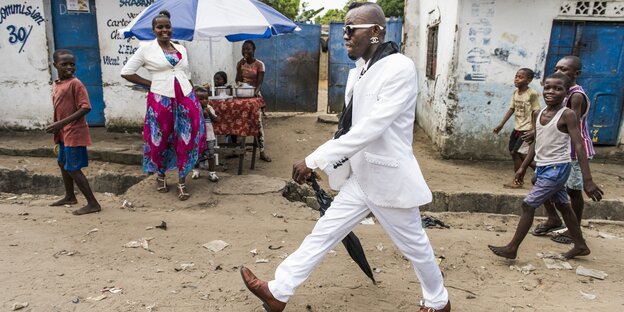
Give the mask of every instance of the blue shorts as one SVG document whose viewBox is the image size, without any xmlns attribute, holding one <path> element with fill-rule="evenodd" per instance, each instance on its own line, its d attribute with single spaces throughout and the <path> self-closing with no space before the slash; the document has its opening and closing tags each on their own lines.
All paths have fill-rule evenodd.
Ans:
<svg viewBox="0 0 624 312">
<path fill-rule="evenodd" d="M 568 203 L 569 201 L 565 186 L 571 170 L 571 163 L 563 163 L 544 166 L 537 166 L 534 178 L 534 186 L 524 200 L 524 203 L 534 208 L 538 208 L 545 202 L 549 200 L 554 203 Z"/>
<path fill-rule="evenodd" d="M 63 142 L 59 142 L 59 150 L 57 160 L 63 166 L 66 171 L 76 171 L 88 166 L 88 155 L 86 146 L 70 147 L 66 147 Z"/>
<path fill-rule="evenodd" d="M 578 190 L 583 190 L 583 181 L 581 169 L 578 160 L 572 160 L 571 165 L 571 172 L 566 184 L 567 189 Z"/>
</svg>

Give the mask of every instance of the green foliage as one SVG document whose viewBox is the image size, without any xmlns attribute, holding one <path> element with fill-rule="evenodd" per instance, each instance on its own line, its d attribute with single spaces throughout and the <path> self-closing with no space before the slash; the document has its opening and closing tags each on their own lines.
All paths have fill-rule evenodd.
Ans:
<svg viewBox="0 0 624 312">
<path fill-rule="evenodd" d="M 377 0 L 377 4 L 382 8 L 387 18 L 388 17 L 403 17 L 404 15 L 404 0 Z"/>
<path fill-rule="evenodd" d="M 300 0 L 260 0 L 268 5 L 272 7 L 285 16 L 292 20 L 296 17 L 299 10 Z"/>
<path fill-rule="evenodd" d="M 343 9 L 345 13 L 345 15 L 348 10 L 348 8 L 352 3 L 357 2 L 369 2 L 366 0 L 348 0 L 344 7 L 343 8 Z"/>
<path fill-rule="evenodd" d="M 326 12 L 324 16 L 317 16 L 315 19 L 315 23 L 320 24 L 328 24 L 332 22 L 340 22 L 344 21 L 346 13 L 350 4 L 354 2 L 366 2 L 366 0 L 349 0 L 342 9 L 331 9 Z M 385 13 L 386 17 L 395 17 L 404 16 L 404 0 L 377 0 L 377 4 L 381 6 Z"/>
<path fill-rule="evenodd" d="M 322 25 L 328 24 L 332 22 L 340 22 L 344 21 L 346 13 L 344 9 L 329 9 L 322 17 L 318 16 L 315 19 L 315 23 L 318 24 L 324 24 Z"/>
<path fill-rule="evenodd" d="M 295 21 L 300 22 L 305 22 L 312 21 L 324 8 L 322 7 L 316 10 L 310 9 L 308 9 L 309 5 L 308 1 L 304 1 L 301 5 L 301 9 L 299 13 L 295 18 Z"/>
</svg>

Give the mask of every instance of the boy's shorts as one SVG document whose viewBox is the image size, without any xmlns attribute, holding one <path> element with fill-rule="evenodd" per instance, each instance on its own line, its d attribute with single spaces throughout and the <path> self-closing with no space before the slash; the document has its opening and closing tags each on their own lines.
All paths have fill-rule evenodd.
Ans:
<svg viewBox="0 0 624 312">
<path fill-rule="evenodd" d="M 508 146 L 509 152 L 513 153 L 517 153 L 524 141 L 521 138 L 523 134 L 527 132 L 528 131 L 521 131 L 513 130 L 511 133 Z"/>
<path fill-rule="evenodd" d="M 578 160 L 572 160 L 571 165 L 571 171 L 568 179 L 566 184 L 566 188 L 574 190 L 583 190 L 583 181 L 581 169 Z"/>
<path fill-rule="evenodd" d="M 567 193 L 565 187 L 571 168 L 571 163 L 563 163 L 537 167 L 534 178 L 534 186 L 524 200 L 524 203 L 534 208 L 538 208 L 545 202 L 549 200 L 555 203 L 567 203 L 569 202 Z"/>
<path fill-rule="evenodd" d="M 517 151 L 518 153 L 522 154 L 527 155 L 529 151 L 529 148 L 530 144 L 526 142 L 523 142 L 521 146 Z"/>
<path fill-rule="evenodd" d="M 88 166 L 88 155 L 86 146 L 70 147 L 66 147 L 62 141 L 59 144 L 59 149 L 57 159 L 58 162 L 61 163 L 66 171 L 76 171 Z"/>
</svg>

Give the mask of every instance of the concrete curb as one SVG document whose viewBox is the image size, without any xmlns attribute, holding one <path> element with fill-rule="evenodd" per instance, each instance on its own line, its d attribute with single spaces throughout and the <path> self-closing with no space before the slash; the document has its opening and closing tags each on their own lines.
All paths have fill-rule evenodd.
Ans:
<svg viewBox="0 0 624 312">
<path fill-rule="evenodd" d="M 20 194 L 24 193 L 35 194 L 64 194 L 64 184 L 60 175 L 40 174 L 28 172 L 27 170 L 19 169 L 12 170 L 6 169 L 0 169 L 0 192 Z M 120 194 L 125 193 L 127 189 L 145 179 L 146 175 L 130 175 L 111 172 L 87 177 L 90 185 L 94 192 Z"/>
<path fill-rule="evenodd" d="M 525 196 L 509 194 L 498 194 L 471 192 L 455 192 L 433 191 L 433 198 L 432 202 L 421 207 L 421 211 L 440 212 L 467 212 L 476 213 L 509 214 L 520 215 L 522 202 Z M 624 202 L 615 200 L 604 200 L 600 202 L 586 202 L 583 219 L 598 219 L 620 221 L 624 221 Z M 290 201 L 302 202 L 312 209 L 318 210 L 319 206 L 312 188 L 306 185 L 298 185 L 293 181 L 289 181 L 281 194 Z M 545 209 L 539 209 L 535 212 L 537 216 L 545 216 Z"/>
<path fill-rule="evenodd" d="M 506 194 L 499 194 L 468 192 L 462 193 L 451 193 L 440 191 L 433 191 L 433 201 L 429 204 L 422 206 L 421 210 L 425 211 L 440 212 L 472 212 L 479 213 L 512 214 L 519 215 L 521 209 L 522 201 L 526 197 L 522 195 Z M 584 219 L 599 219 L 620 221 L 624 221 L 624 202 L 615 200 L 604 200 L 599 202 L 586 201 L 583 216 Z M 545 216 L 545 209 L 538 209 L 535 216 Z"/>
<path fill-rule="evenodd" d="M 95 160 L 113 163 L 129 165 L 142 165 L 142 156 L 140 152 L 134 151 L 130 151 L 126 149 L 118 149 L 112 150 L 93 148 L 88 148 L 89 160 Z M 0 147 L 0 155 L 30 157 L 44 157 L 55 158 L 54 152 L 52 147 L 46 147 L 27 149 L 13 149 L 2 147 Z"/>
<path fill-rule="evenodd" d="M 522 201 L 525 196 L 517 195 L 467 192 L 463 193 L 453 193 L 441 191 L 433 191 L 433 202 L 422 207 L 422 211 L 443 212 L 473 212 L 503 214 L 519 214 Z M 14 170 L 0 169 L 0 191 L 14 193 L 51 194 L 63 194 L 63 185 L 61 176 L 35 174 L 22 170 Z M 130 187 L 144 179 L 145 175 L 123 175 L 115 173 L 108 173 L 88 178 L 94 192 L 107 192 L 117 194 L 122 194 Z M 599 219 L 624 221 L 624 202 L 615 200 L 604 200 L 600 202 L 585 202 L 584 219 Z M 142 159 L 140 152 L 121 148 L 115 149 L 106 149 L 90 148 L 89 153 L 90 159 L 114 163 L 130 165 L 142 165 Z M 0 155 L 31 157 L 54 157 L 52 148 L 12 149 L 0 147 Z M 300 196 L 311 198 L 305 199 L 293 199 L 314 205 L 314 193 Z M 537 209 L 536 216 L 544 216 L 544 209 Z"/>
<path fill-rule="evenodd" d="M 337 124 L 339 123 L 339 119 L 337 115 L 321 115 L 317 117 L 317 122 L 331 124 Z"/>
</svg>

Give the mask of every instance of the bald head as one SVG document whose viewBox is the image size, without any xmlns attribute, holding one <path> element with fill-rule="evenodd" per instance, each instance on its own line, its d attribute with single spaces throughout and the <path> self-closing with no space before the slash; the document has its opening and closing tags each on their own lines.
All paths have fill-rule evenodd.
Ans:
<svg viewBox="0 0 624 312">
<path fill-rule="evenodd" d="M 385 15 L 382 8 L 378 4 L 370 2 L 354 2 L 349 5 L 348 9 L 348 13 L 356 14 L 363 19 L 363 23 L 377 24 L 385 28 L 386 22 Z"/>
<path fill-rule="evenodd" d="M 385 17 L 382 9 L 376 3 L 361 2 L 351 3 L 345 17 L 345 25 L 343 38 L 346 42 L 348 57 L 354 60 L 361 58 L 367 61 L 371 58 L 379 46 L 384 42 L 386 23 Z"/>
<path fill-rule="evenodd" d="M 580 70 L 582 69 L 582 65 L 581 60 L 578 56 L 570 55 L 564 57 L 560 60 L 564 60 L 568 62 L 568 64 L 576 70 Z"/>
</svg>

